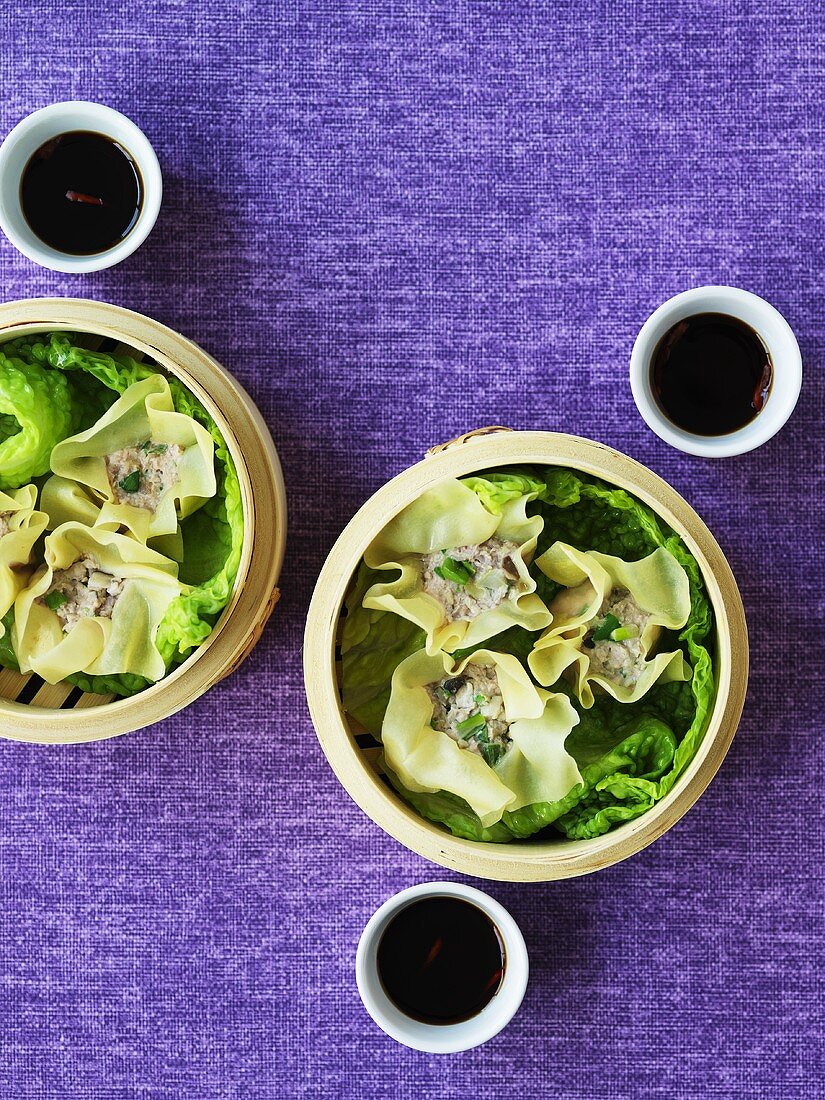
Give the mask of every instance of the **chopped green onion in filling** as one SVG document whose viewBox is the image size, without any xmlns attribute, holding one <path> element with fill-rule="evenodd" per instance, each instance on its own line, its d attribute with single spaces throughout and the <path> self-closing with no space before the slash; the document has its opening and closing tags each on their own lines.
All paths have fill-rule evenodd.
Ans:
<svg viewBox="0 0 825 1100">
<path fill-rule="evenodd" d="M 68 602 L 68 596 L 63 592 L 59 590 L 55 590 L 45 595 L 43 599 L 44 604 L 51 610 L 55 611 Z"/>
<path fill-rule="evenodd" d="M 609 637 L 616 642 L 620 642 L 634 638 L 639 637 L 639 630 L 638 626 L 631 624 L 632 625 L 621 626 L 614 630 Z"/>
<path fill-rule="evenodd" d="M 609 640 L 613 632 L 621 626 L 620 622 L 616 616 L 612 614 L 608 614 L 594 630 L 592 634 L 592 638 L 593 642 Z"/>
<path fill-rule="evenodd" d="M 474 568 L 469 562 L 463 561 L 458 561 L 449 557 L 445 556 L 441 564 L 435 567 L 433 571 L 444 580 L 450 581 L 458 585 L 463 586 L 471 579 L 475 572 Z"/>
<path fill-rule="evenodd" d="M 135 492 L 139 489 L 141 480 L 141 474 L 139 470 L 133 470 L 117 483 L 119 487 L 126 492 Z"/>
<path fill-rule="evenodd" d="M 506 747 L 499 742 L 492 743 L 480 744 L 480 751 L 486 763 L 491 767 L 495 766 L 504 754 Z"/>
<path fill-rule="evenodd" d="M 456 724 L 456 730 L 462 739 L 466 739 L 475 736 L 477 740 L 481 740 L 483 735 L 486 740 L 487 728 L 487 723 L 485 717 L 480 714 L 470 716 L 470 717 Z"/>
</svg>

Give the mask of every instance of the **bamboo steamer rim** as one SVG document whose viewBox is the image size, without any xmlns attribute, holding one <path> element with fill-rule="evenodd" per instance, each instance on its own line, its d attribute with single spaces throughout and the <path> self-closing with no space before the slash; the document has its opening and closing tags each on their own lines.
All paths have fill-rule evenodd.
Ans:
<svg viewBox="0 0 825 1100">
<path fill-rule="evenodd" d="M 176 713 L 230 673 L 245 659 L 259 638 L 279 595 L 277 584 L 283 560 L 286 538 L 286 492 L 280 462 L 266 422 L 245 390 L 218 362 L 192 341 L 151 318 L 116 305 L 78 298 L 41 298 L 0 303 L 0 346 L 17 337 L 60 330 L 97 335 L 117 341 L 152 359 L 160 368 L 181 381 L 201 402 L 219 427 L 237 470 L 244 516 L 244 542 L 232 596 L 207 639 L 173 672 L 137 695 L 81 709 L 55 709 L 22 704 L 0 698 L 0 736 L 35 743 L 79 743 L 98 740 L 137 730 Z"/>
<path fill-rule="evenodd" d="M 303 654 L 308 704 L 322 749 L 344 788 L 369 817 L 403 845 L 438 864 L 474 876 L 511 881 L 545 881 L 592 873 L 629 857 L 660 837 L 685 814 L 707 787 L 728 751 L 744 707 L 748 676 L 748 635 L 742 599 L 730 567 L 713 535 L 691 506 L 664 480 L 637 461 L 599 442 L 559 433 L 508 430 L 499 426 L 468 433 L 430 450 L 424 459 L 390 480 L 363 505 L 339 536 L 320 574 L 308 613 Z M 369 765 L 349 730 L 335 679 L 335 642 L 339 617 L 349 584 L 368 544 L 394 515 L 439 481 L 505 465 L 546 465 L 567 467 L 597 477 L 626 490 L 649 507 L 682 538 L 700 566 L 715 616 L 716 640 L 714 667 L 717 693 L 706 730 L 696 754 L 671 791 L 644 814 L 592 840 L 515 841 L 501 845 L 461 839 L 421 817 L 379 778 Z"/>
</svg>

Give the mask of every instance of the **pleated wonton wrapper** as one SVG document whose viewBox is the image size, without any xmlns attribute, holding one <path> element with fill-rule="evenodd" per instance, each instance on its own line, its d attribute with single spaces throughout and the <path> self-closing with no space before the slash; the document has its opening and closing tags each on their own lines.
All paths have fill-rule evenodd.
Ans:
<svg viewBox="0 0 825 1100">
<path fill-rule="evenodd" d="M 575 761 L 564 749 L 565 739 L 579 719 L 567 696 L 551 694 L 535 686 L 515 656 L 480 649 L 456 665 L 446 653 L 431 655 L 422 650 L 405 659 L 393 674 L 391 692 L 381 734 L 387 764 L 407 789 L 417 792 L 447 791 L 465 800 L 486 827 L 500 820 L 504 812 L 536 803 L 554 802 L 564 797 L 582 779 Z M 430 726 L 435 708 L 425 686 L 448 677 L 458 676 L 471 664 L 495 667 L 512 744 L 493 767 L 479 755 L 461 747 L 449 735 Z"/>
<path fill-rule="evenodd" d="M 108 509 L 107 502 L 100 500 L 93 490 L 70 479 L 54 474 L 43 485 L 40 495 L 40 505 L 48 520 L 47 527 L 50 531 L 68 522 L 80 523 L 90 527 L 101 527 L 116 531 L 120 524 Z M 173 532 L 146 538 L 146 545 L 164 556 L 181 563 L 184 557 L 184 542 L 181 528 L 179 523 Z M 104 522 L 100 517 L 107 508 L 108 522 Z"/>
<path fill-rule="evenodd" d="M 372 570 L 400 570 L 400 577 L 392 582 L 373 584 L 362 601 L 367 609 L 391 611 L 418 625 L 427 634 L 426 651 L 430 654 L 476 645 L 517 624 L 532 632 L 546 627 L 553 619 L 544 603 L 535 593 L 536 584 L 526 568 L 544 523 L 540 516 L 526 517 L 526 507 L 536 494 L 525 494 L 504 504 L 499 515 L 490 513 L 474 491 L 457 479 L 447 479 L 426 492 L 394 517 L 368 547 L 363 559 Z M 478 546 L 493 538 L 516 543 L 511 559 L 518 576 L 507 596 L 499 605 L 483 611 L 471 620 L 449 620 L 443 602 L 423 590 L 423 555 L 468 546 Z"/>
<path fill-rule="evenodd" d="M 566 587 L 551 603 L 554 615 L 553 623 L 536 644 L 528 659 L 530 669 L 540 683 L 551 687 L 567 669 L 572 668 L 577 696 L 585 708 L 592 707 L 594 700 L 591 684 L 596 684 L 621 702 L 632 702 L 640 698 L 657 682 L 691 679 L 691 669 L 680 650 L 649 655 L 663 628 L 677 630 L 686 624 L 690 611 L 690 594 L 687 574 L 674 557 L 661 546 L 640 561 L 630 562 L 594 551 L 583 552 L 567 544 L 556 542 L 535 563 L 549 578 Z M 641 610 L 649 616 L 638 637 L 640 668 L 637 679 L 630 683 L 619 683 L 601 673 L 593 663 L 586 643 L 589 633 L 605 618 L 601 607 L 615 589 L 626 590 Z"/>
<path fill-rule="evenodd" d="M 12 642 L 22 673 L 33 671 L 51 684 L 80 671 L 92 675 L 137 674 L 154 681 L 165 675 L 165 663 L 155 644 L 158 627 L 170 604 L 182 592 L 175 563 L 128 536 L 100 528 L 88 528 L 78 523 L 65 523 L 46 537 L 45 562 L 16 600 Z M 43 601 L 55 579 L 55 573 L 88 559 L 97 569 L 123 582 L 109 617 L 93 616 L 78 619 L 65 634 L 58 614 Z"/>
<path fill-rule="evenodd" d="M 34 485 L 29 484 L 8 494 L 0 491 L 0 620 L 4 617 L 27 580 L 24 568 L 29 562 L 33 546 L 46 528 L 48 518 L 44 512 L 35 509 L 37 491 Z M 5 635 L 5 626 L 0 621 L 0 639 Z"/>
<path fill-rule="evenodd" d="M 89 502 L 100 509 L 94 521 L 101 526 L 124 526 L 142 543 L 153 537 L 175 534 L 179 519 L 187 517 L 215 494 L 214 445 L 210 433 L 192 417 L 175 411 L 168 383 L 161 375 L 154 375 L 131 385 L 92 427 L 57 444 L 52 450 L 51 468 L 56 477 L 45 484 L 43 498 L 55 527 L 63 522 L 89 522 Z M 118 500 L 107 471 L 107 459 L 120 454 L 119 467 L 128 471 L 118 484 L 122 493 L 141 491 L 144 479 L 149 481 L 144 469 L 154 455 L 162 457 L 174 446 L 183 450 L 173 467 L 173 478 L 158 494 L 154 509 Z M 78 494 L 72 483 L 88 488 L 89 493 Z"/>
</svg>

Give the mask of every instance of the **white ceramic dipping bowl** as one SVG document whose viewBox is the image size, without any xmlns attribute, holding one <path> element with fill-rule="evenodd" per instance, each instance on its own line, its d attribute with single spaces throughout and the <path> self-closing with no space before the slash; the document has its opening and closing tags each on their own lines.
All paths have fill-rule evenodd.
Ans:
<svg viewBox="0 0 825 1100">
<path fill-rule="evenodd" d="M 773 306 L 753 293 L 727 286 L 705 286 L 681 293 L 662 304 L 643 325 L 633 347 L 630 363 L 630 379 L 633 396 L 639 411 L 650 428 L 663 440 L 683 452 L 706 457 L 725 457 L 745 453 L 763 444 L 780 430 L 792 413 L 800 392 L 802 376 L 801 354 L 794 334 L 787 322 Z M 669 420 L 655 399 L 650 383 L 650 364 L 659 341 L 678 322 L 699 313 L 722 313 L 741 320 L 757 332 L 769 353 L 773 369 L 771 389 L 763 408 L 752 421 L 733 432 L 718 436 L 703 436 L 685 431 Z"/>
<path fill-rule="evenodd" d="M 398 1042 L 415 1049 L 432 1053 L 455 1053 L 479 1046 L 493 1037 L 508 1024 L 520 1007 L 527 986 L 529 967 L 527 951 L 521 931 L 509 912 L 491 897 L 478 889 L 454 882 L 429 882 L 400 892 L 389 899 L 370 918 L 360 938 L 356 956 L 356 978 L 360 996 L 369 1014 L 382 1030 Z M 385 992 L 378 973 L 377 950 L 384 930 L 396 914 L 411 903 L 422 899 L 442 896 L 455 897 L 474 905 L 485 913 L 497 927 L 504 946 L 505 964 L 503 980 L 495 996 L 476 1016 L 456 1024 L 440 1025 L 430 1024 L 413 1019 L 401 1011 Z"/>
<path fill-rule="evenodd" d="M 0 147 L 0 228 L 19 251 L 38 264 L 53 270 L 70 273 L 81 273 L 101 270 L 117 264 L 133 253 L 144 241 L 155 224 L 162 200 L 162 177 L 157 157 L 147 138 L 133 122 L 116 110 L 96 103 L 84 101 L 68 101 L 50 105 L 27 116 L 11 130 Z M 40 146 L 61 134 L 76 130 L 90 131 L 104 135 L 125 148 L 139 169 L 142 181 L 142 205 L 137 221 L 126 237 L 111 248 L 92 255 L 74 256 L 52 248 L 31 229 L 22 210 L 20 188 L 23 173 L 30 158 Z"/>
</svg>

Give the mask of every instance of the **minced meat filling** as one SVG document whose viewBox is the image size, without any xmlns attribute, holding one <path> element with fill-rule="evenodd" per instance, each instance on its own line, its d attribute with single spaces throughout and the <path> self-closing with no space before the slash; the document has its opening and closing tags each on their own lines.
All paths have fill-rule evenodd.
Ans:
<svg viewBox="0 0 825 1100">
<path fill-rule="evenodd" d="M 105 461 L 108 479 L 115 501 L 120 504 L 125 503 L 154 512 L 163 493 L 178 481 L 178 467 L 185 449 L 177 444 L 160 443 L 147 440 L 138 445 L 121 449 L 106 456 Z"/>
<path fill-rule="evenodd" d="M 425 685 L 433 705 L 432 728 L 447 734 L 462 748 L 481 755 L 490 766 L 496 765 L 512 743 L 509 734 L 510 724 L 505 716 L 503 700 L 495 667 L 470 663 L 461 675 L 447 678 Z"/>
<path fill-rule="evenodd" d="M 66 569 L 54 572 L 51 586 L 39 601 L 55 613 L 60 620 L 64 633 L 68 633 L 81 619 L 96 617 L 111 618 L 116 603 L 124 588 L 126 581 L 100 569 L 97 562 L 88 556 L 75 562 Z"/>
<path fill-rule="evenodd" d="M 9 511 L 4 512 L 0 512 L 0 539 L 10 531 L 10 518 L 13 513 Z"/>
<path fill-rule="evenodd" d="M 486 611 L 496 608 L 518 590 L 519 574 L 513 558 L 519 547 L 514 542 L 493 537 L 481 544 L 462 546 L 430 553 L 422 557 L 422 579 L 424 591 L 439 601 L 444 608 L 447 621 L 472 621 Z"/>
<path fill-rule="evenodd" d="M 644 668 L 645 659 L 642 647 L 641 635 L 650 617 L 636 602 L 626 589 L 613 589 L 601 606 L 601 619 L 596 621 L 585 637 L 584 644 L 589 656 L 592 670 L 616 684 L 632 686 L 637 682 Z"/>
</svg>

